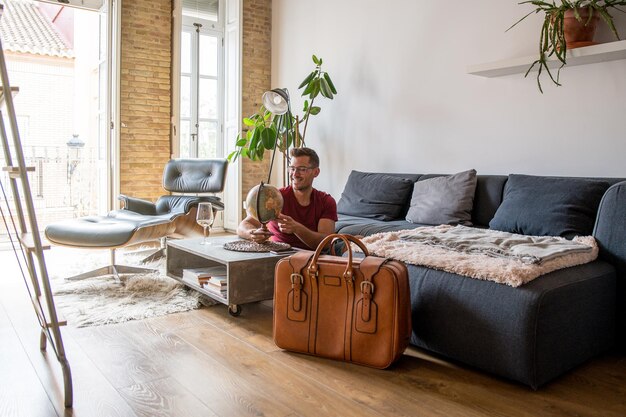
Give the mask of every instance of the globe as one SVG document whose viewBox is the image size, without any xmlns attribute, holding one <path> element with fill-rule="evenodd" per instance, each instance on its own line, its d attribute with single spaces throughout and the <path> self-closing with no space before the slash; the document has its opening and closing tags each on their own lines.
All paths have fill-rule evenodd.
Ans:
<svg viewBox="0 0 626 417">
<path fill-rule="evenodd" d="M 246 200 L 246 210 L 248 214 L 258 220 L 260 223 L 265 224 L 270 221 L 276 219 L 282 210 L 284 201 L 280 192 L 276 187 L 262 183 L 252 188 L 247 195 Z"/>
</svg>

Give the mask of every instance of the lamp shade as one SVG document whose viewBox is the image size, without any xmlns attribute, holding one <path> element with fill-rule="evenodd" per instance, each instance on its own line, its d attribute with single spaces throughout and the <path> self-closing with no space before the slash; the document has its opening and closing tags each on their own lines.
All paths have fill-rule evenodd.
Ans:
<svg viewBox="0 0 626 417">
<path fill-rule="evenodd" d="M 265 108 L 271 112 L 277 115 L 281 115 L 287 113 L 289 106 L 289 95 L 286 89 L 274 89 L 264 93 L 262 97 L 262 101 Z"/>
</svg>

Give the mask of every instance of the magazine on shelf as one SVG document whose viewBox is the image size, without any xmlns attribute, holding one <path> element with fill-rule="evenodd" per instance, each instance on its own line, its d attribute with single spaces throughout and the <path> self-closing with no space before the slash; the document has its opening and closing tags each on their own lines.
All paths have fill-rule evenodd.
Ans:
<svg viewBox="0 0 626 417">
<path fill-rule="evenodd" d="M 227 296 L 227 292 L 226 287 L 220 288 L 218 287 L 205 284 L 203 287 L 208 293 L 219 296 L 219 297 L 226 298 Z"/>
<path fill-rule="evenodd" d="M 223 276 L 213 276 L 207 280 L 206 284 L 209 285 L 214 286 L 220 288 L 225 288 L 227 285 L 227 279 L 225 275 Z"/>
<path fill-rule="evenodd" d="M 183 273 L 182 276 L 183 280 L 193 283 L 197 285 L 205 283 L 215 276 L 226 277 L 226 266 L 212 266 L 214 267 L 194 268 L 183 269 Z"/>
</svg>

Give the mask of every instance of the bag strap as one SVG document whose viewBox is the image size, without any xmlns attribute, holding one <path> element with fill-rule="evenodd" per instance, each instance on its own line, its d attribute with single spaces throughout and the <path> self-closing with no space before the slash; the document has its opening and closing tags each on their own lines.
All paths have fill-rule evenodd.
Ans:
<svg viewBox="0 0 626 417">
<path fill-rule="evenodd" d="M 359 268 L 363 275 L 365 281 L 371 282 L 374 275 L 378 272 L 380 267 L 389 259 L 375 256 L 366 256 L 361 262 Z"/>
<path fill-rule="evenodd" d="M 301 274 L 305 266 L 309 264 L 311 258 L 315 253 L 311 251 L 297 251 L 294 255 L 289 256 L 288 260 L 294 274 Z"/>
<path fill-rule="evenodd" d="M 309 262 L 310 258 L 313 256 L 313 252 L 307 251 L 302 251 L 288 257 L 288 261 L 292 270 L 290 277 L 293 293 L 293 303 L 290 307 L 296 312 L 300 312 L 302 308 L 302 289 L 304 285 L 304 279 L 303 272 L 305 267 Z"/>
<path fill-rule="evenodd" d="M 377 274 L 381 267 L 387 260 L 386 258 L 372 256 L 368 256 L 362 260 L 359 268 L 363 276 L 363 280 L 360 285 L 361 292 L 363 296 L 363 302 L 362 319 L 367 322 L 371 317 L 371 301 L 375 290 L 375 286 L 372 280 L 375 274 Z"/>
</svg>

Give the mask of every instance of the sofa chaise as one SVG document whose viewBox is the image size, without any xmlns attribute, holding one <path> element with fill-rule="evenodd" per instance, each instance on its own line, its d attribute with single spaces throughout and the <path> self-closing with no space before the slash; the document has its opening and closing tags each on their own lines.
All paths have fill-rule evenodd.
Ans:
<svg viewBox="0 0 626 417">
<path fill-rule="evenodd" d="M 335 229 L 339 233 L 367 236 L 378 233 L 410 229 L 428 224 L 405 220 L 419 206 L 433 212 L 442 211 L 437 205 L 459 202 L 465 197 L 468 206 L 466 223 L 481 228 L 495 228 L 523 234 L 559 235 L 570 238 L 576 235 L 593 234 L 600 249 L 598 259 L 590 263 L 551 272 L 517 288 L 414 265 L 408 265 L 412 308 L 412 344 L 494 374 L 537 388 L 591 358 L 614 347 L 626 330 L 626 184 L 622 178 L 591 178 L 485 175 L 474 175 L 471 195 L 459 196 L 444 181 L 455 176 L 437 175 L 368 173 L 352 171 L 338 204 L 339 218 Z M 439 187 L 440 195 L 427 196 Z"/>
</svg>

